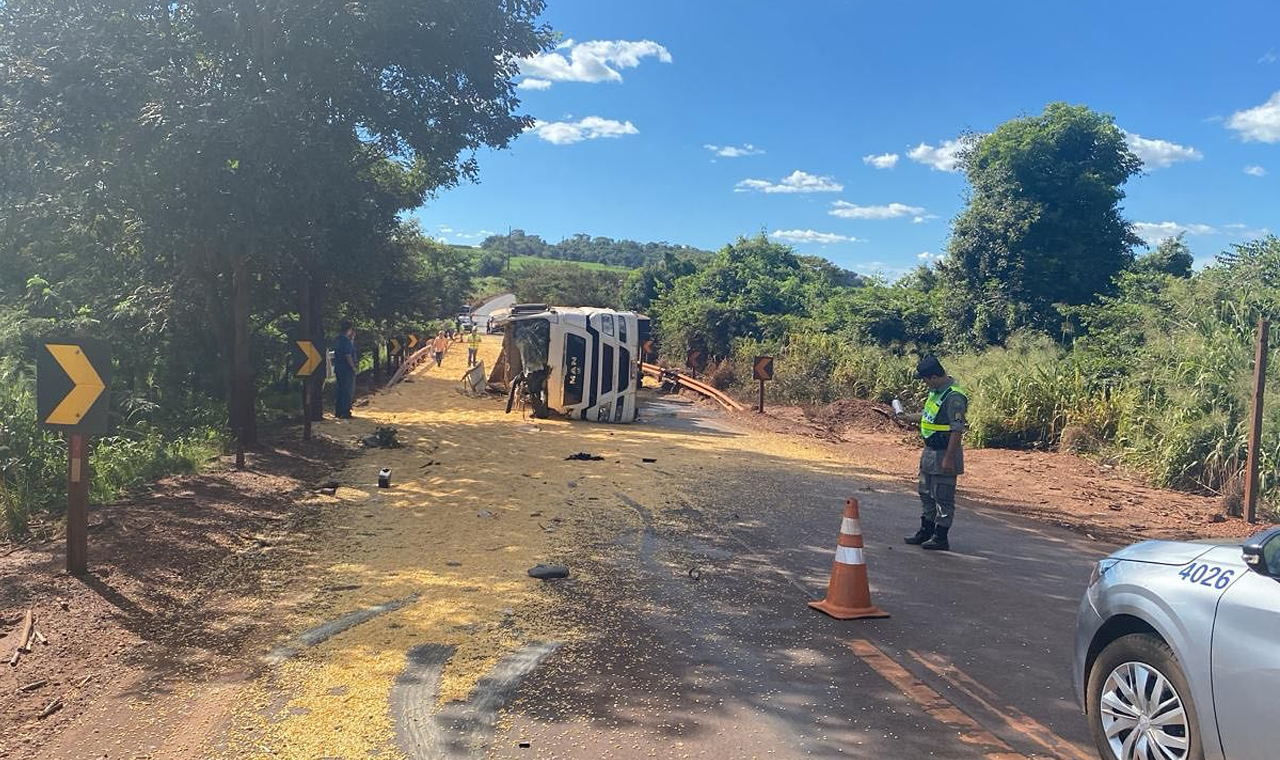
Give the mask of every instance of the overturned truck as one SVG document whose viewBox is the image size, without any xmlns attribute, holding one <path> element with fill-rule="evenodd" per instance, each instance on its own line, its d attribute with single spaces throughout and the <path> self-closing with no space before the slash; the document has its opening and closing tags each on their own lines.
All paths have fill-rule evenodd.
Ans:
<svg viewBox="0 0 1280 760">
<path fill-rule="evenodd" d="M 583 307 L 549 307 L 543 304 L 519 304 L 494 315 L 494 323 L 503 330 L 503 350 L 488 380 L 508 391 L 508 413 L 519 398 L 527 402 L 538 419 L 557 414 L 570 418 L 614 423 L 635 421 L 637 414 L 640 350 L 649 337 L 650 319 L 632 312 Z"/>
</svg>

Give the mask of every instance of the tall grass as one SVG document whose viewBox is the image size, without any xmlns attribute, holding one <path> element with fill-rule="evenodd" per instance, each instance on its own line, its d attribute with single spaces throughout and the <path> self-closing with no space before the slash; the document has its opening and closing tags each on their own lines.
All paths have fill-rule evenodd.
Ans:
<svg viewBox="0 0 1280 760">
<path fill-rule="evenodd" d="M 1150 345 L 1121 370 L 1098 364 L 1098 356 L 1087 346 L 1067 350 L 1043 335 L 1017 335 L 1005 346 L 942 357 L 948 370 L 970 394 L 968 445 L 976 447 L 1055 447 L 1068 427 L 1082 429 L 1101 445 L 1105 453 L 1144 473 L 1154 485 L 1206 493 L 1220 492 L 1243 469 L 1247 452 L 1252 355 L 1246 332 L 1219 327 L 1180 333 Z M 780 346 L 745 340 L 737 345 L 733 362 L 734 383 L 745 390 L 751 388 L 751 358 L 760 354 L 774 354 L 776 374 L 767 391 L 776 403 L 821 404 L 848 396 L 885 402 L 896 397 L 919 410 L 926 389 L 914 376 L 915 358 L 874 346 L 858 345 L 828 334 L 796 334 Z M 1269 511 L 1280 501 L 1280 374 L 1271 372 L 1260 460 L 1261 490 Z"/>
</svg>

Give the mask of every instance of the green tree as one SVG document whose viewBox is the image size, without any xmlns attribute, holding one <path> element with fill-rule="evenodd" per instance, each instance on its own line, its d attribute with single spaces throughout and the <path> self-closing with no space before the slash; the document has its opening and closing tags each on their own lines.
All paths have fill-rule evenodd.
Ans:
<svg viewBox="0 0 1280 760">
<path fill-rule="evenodd" d="M 1162 240 L 1153 251 L 1136 259 L 1133 269 L 1142 274 L 1163 274 L 1181 278 L 1191 277 L 1194 258 L 1189 246 L 1185 242 L 1183 232 L 1174 237 Z"/>
<path fill-rule="evenodd" d="M 513 80 L 521 60 L 547 46 L 550 34 L 536 23 L 542 0 L 473 0 L 461 14 L 450 3 L 401 0 L 378 4 L 250 0 L 162 3 L 146 0 L 44 2 L 8 0 L 0 8 L 0 155 L 30 170 L 0 179 L 0 244 L 19 277 L 38 274 L 100 316 L 130 293 L 130 281 L 152 285 L 153 304 L 190 316 L 191 303 L 206 313 L 199 331 L 215 335 L 215 353 L 199 364 L 224 367 L 230 421 L 246 445 L 254 443 L 256 379 L 265 358 L 258 344 L 291 311 L 314 335 L 325 307 L 321 294 L 326 282 L 360 268 L 396 230 L 396 213 L 420 203 L 426 194 L 476 176 L 478 147 L 502 148 L 532 123 L 520 114 Z"/>
<path fill-rule="evenodd" d="M 741 238 L 717 252 L 706 265 L 693 274 L 675 280 L 652 305 L 652 315 L 658 320 L 660 336 L 666 351 L 674 353 L 693 347 L 721 357 L 731 356 L 734 341 L 740 339 L 778 340 L 796 323 L 808 315 L 813 295 L 822 281 L 820 270 L 805 265 L 789 247 L 771 242 L 762 234 L 752 238 Z"/>
<path fill-rule="evenodd" d="M 971 188 L 967 205 L 955 222 L 947 256 L 939 265 L 945 279 L 960 291 L 949 298 L 950 320 L 977 340 L 999 342 L 1020 327 L 1033 327 L 1056 333 L 1061 321 L 1059 305 L 1089 304 L 1110 290 L 1115 276 L 1133 262 L 1132 247 L 1140 243 L 1121 214 L 1122 185 L 1141 170 L 1141 162 L 1126 146 L 1123 134 L 1111 117 L 1083 107 L 1051 102 L 1041 115 L 1010 120 L 985 137 L 971 139 L 962 161 Z"/>
<path fill-rule="evenodd" d="M 519 300 L 528 303 L 544 303 L 553 305 L 619 308 L 619 290 L 623 277 L 615 271 L 589 269 L 575 264 L 547 262 L 549 263 L 527 264 L 509 276 L 509 285 Z"/>
</svg>

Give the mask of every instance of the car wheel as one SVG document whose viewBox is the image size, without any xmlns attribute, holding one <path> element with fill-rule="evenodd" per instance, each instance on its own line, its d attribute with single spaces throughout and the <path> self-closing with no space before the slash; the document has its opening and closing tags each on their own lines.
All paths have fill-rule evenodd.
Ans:
<svg viewBox="0 0 1280 760">
<path fill-rule="evenodd" d="M 1204 756 L 1197 715 L 1186 678 L 1170 648 L 1157 637 L 1146 634 L 1133 634 L 1119 638 L 1101 651 L 1090 673 L 1087 692 L 1088 720 L 1097 749 L 1104 760 L 1203 760 Z"/>
</svg>

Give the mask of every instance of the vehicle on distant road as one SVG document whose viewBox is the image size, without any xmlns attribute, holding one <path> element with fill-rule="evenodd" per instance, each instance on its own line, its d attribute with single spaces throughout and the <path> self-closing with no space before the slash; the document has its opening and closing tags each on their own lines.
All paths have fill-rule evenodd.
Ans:
<svg viewBox="0 0 1280 760">
<path fill-rule="evenodd" d="M 1104 760 L 1274 760 L 1280 756 L 1280 528 L 1272 528 L 1241 543 L 1149 541 L 1127 547 L 1098 562 L 1078 614 L 1074 671 L 1076 693 L 1084 708 L 1097 749 Z"/>
<path fill-rule="evenodd" d="M 457 315 L 455 319 L 457 325 L 462 331 L 473 329 L 475 325 L 474 319 L 471 313 L 465 312 Z"/>
</svg>

